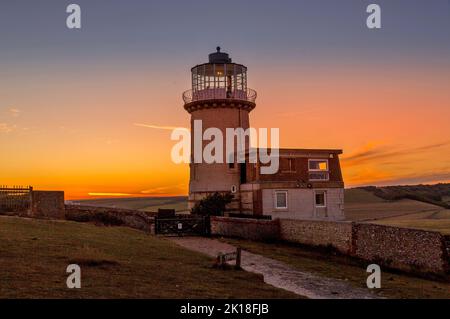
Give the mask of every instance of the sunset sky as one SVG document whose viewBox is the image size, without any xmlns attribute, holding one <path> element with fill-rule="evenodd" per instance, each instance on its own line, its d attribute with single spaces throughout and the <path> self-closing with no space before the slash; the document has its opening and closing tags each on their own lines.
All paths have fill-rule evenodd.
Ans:
<svg viewBox="0 0 450 319">
<path fill-rule="evenodd" d="M 249 87 L 258 91 L 257 105 L 250 118 L 252 127 L 280 127 L 280 147 L 343 149 L 342 164 L 346 186 L 450 182 L 450 0 L 421 1 L 409 0 L 385 1 L 344 0 L 272 1 L 228 0 L 224 1 L 74 0 L 17 0 L 0 2 L 0 184 L 33 186 L 38 189 L 65 190 L 67 199 L 96 197 L 106 193 L 118 196 L 158 196 L 187 194 L 189 174 L 187 165 L 172 164 L 170 153 L 172 146 L 169 127 L 189 127 L 189 115 L 183 108 L 181 93 L 190 88 L 190 67 L 207 61 L 207 56 L 219 45 L 237 62 L 247 66 Z M 366 26 L 366 6 L 376 2 L 382 7 L 382 30 L 369 30 Z M 82 30 L 69 30 L 66 26 L 66 5 L 78 3 L 82 10 Z"/>
</svg>

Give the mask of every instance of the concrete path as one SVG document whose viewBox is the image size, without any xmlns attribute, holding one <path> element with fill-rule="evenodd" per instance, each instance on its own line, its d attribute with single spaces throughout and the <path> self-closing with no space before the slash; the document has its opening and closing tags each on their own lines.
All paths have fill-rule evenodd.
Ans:
<svg viewBox="0 0 450 319">
<path fill-rule="evenodd" d="M 377 298 L 376 294 L 372 294 L 368 289 L 356 288 L 345 281 L 323 277 L 310 273 L 300 271 L 282 262 L 242 250 L 241 267 L 246 271 L 263 275 L 266 283 L 282 289 L 284 289 L 309 298 L 320 299 L 326 298 L 331 299 L 345 298 L 346 299 L 355 298 L 360 299 Z M 221 242 L 218 240 L 199 237 L 179 237 L 177 238 L 170 238 L 170 240 L 185 248 L 205 254 L 212 257 L 216 257 L 220 253 L 227 253 L 236 251 L 235 247 L 229 244 Z"/>
</svg>

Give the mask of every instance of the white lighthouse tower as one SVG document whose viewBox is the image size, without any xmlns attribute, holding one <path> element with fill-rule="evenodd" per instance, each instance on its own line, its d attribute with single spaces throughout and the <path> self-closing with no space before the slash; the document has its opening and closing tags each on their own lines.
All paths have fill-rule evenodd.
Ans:
<svg viewBox="0 0 450 319">
<path fill-rule="evenodd" d="M 202 133 L 209 128 L 216 128 L 220 130 L 225 138 L 227 128 L 242 128 L 246 130 L 249 126 L 249 113 L 255 108 L 256 92 L 247 87 L 247 68 L 243 65 L 232 62 L 231 58 L 218 47 L 216 52 L 209 55 L 209 62 L 195 66 L 191 69 L 192 77 L 192 89 L 183 93 L 184 107 L 191 115 L 191 154 L 194 154 L 194 121 L 202 120 Z M 237 163 L 235 158 L 234 163 L 214 163 L 210 164 L 203 162 L 195 163 L 192 155 L 190 167 L 189 208 L 193 207 L 197 201 L 214 192 L 231 192 L 235 194 L 235 198 L 229 209 L 239 210 L 240 196 L 240 185 L 245 182 L 246 175 L 245 166 Z M 224 141 L 223 154 L 226 154 L 226 146 Z M 202 151 L 205 145 L 209 142 L 203 142 Z M 236 143 L 233 155 L 236 156 Z"/>
</svg>

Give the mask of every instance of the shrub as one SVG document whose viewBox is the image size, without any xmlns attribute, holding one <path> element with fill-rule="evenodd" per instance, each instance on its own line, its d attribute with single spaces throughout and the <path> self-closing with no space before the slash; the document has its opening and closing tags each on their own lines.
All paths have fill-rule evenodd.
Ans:
<svg viewBox="0 0 450 319">
<path fill-rule="evenodd" d="M 200 201 L 192 208 L 191 213 L 193 214 L 207 216 L 223 216 L 225 211 L 226 205 L 230 203 L 234 197 L 231 193 L 221 194 L 217 192 L 213 194 L 209 195 Z"/>
</svg>

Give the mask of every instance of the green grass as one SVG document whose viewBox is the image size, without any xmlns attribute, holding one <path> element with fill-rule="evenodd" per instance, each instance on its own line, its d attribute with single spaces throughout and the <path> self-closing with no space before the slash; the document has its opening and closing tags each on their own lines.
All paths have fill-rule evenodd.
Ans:
<svg viewBox="0 0 450 319">
<path fill-rule="evenodd" d="M 71 202 L 83 205 L 88 205 L 100 207 L 122 208 L 123 209 L 139 210 L 151 212 L 157 212 L 159 208 L 175 209 L 178 212 L 186 211 L 188 208 L 187 201 L 187 197 L 143 197 L 141 198 L 111 198 L 99 199 L 85 200 L 73 201 Z"/>
<path fill-rule="evenodd" d="M 235 239 L 221 239 L 233 245 L 239 246 L 248 251 L 281 261 L 301 271 L 309 272 L 321 276 L 344 280 L 354 287 L 367 288 L 366 283 L 367 276 L 366 269 L 367 265 L 363 264 L 359 261 L 345 256 L 337 255 L 312 248 L 308 248 L 282 243 L 266 243 Z M 382 297 L 391 298 L 450 298 L 450 283 L 424 279 L 397 273 L 393 273 L 382 269 L 382 288 L 374 291 Z"/>
<path fill-rule="evenodd" d="M 97 227 L 93 225 L 72 222 L 33 220 L 11 217 L 0 217 L 0 298 L 294 298 L 298 296 L 263 283 L 261 276 L 242 271 L 213 269 L 210 257 L 186 250 L 165 239 L 154 237 L 132 229 L 117 227 Z M 82 269 L 82 289 L 71 290 L 66 287 L 66 266 L 71 263 L 79 263 Z"/>
</svg>

